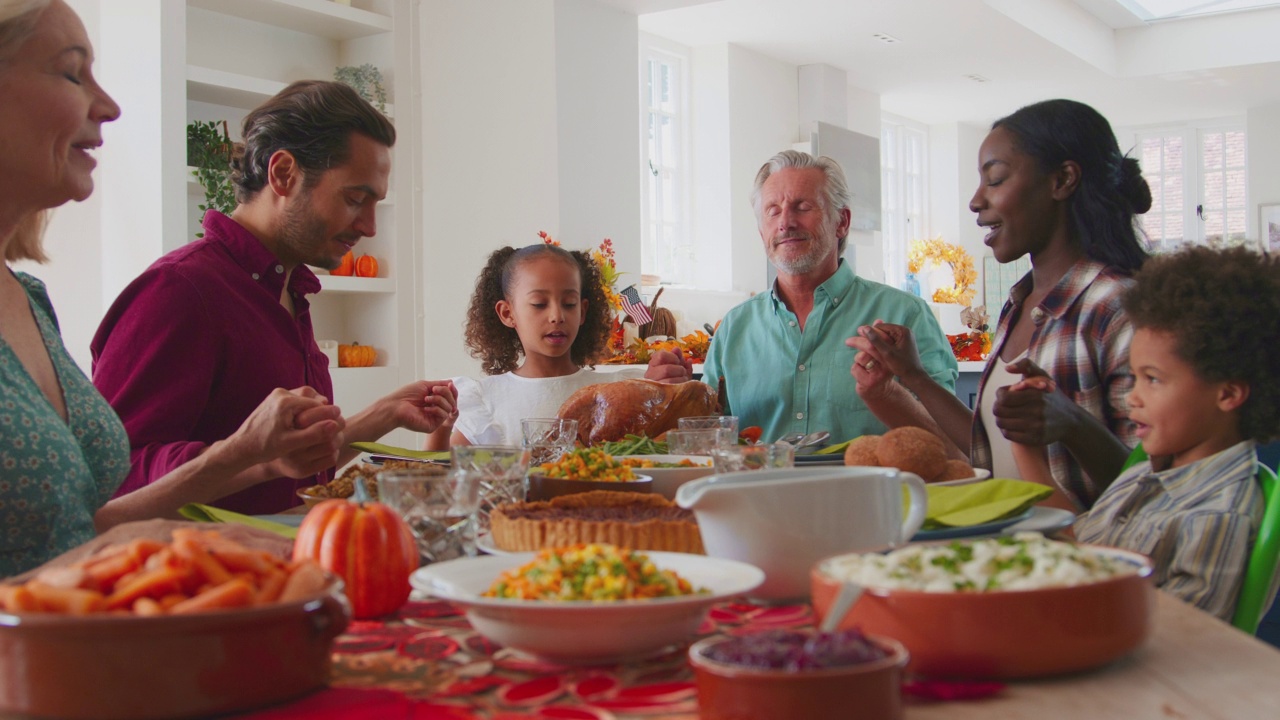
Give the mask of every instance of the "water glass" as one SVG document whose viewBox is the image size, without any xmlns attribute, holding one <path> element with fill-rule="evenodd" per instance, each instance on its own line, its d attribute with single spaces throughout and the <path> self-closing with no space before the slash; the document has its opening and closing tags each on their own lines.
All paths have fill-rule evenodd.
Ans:
<svg viewBox="0 0 1280 720">
<path fill-rule="evenodd" d="M 525 498 L 525 476 L 528 466 L 528 453 L 521 447 L 489 445 L 459 445 L 451 447 L 451 458 L 453 471 L 463 473 L 476 477 L 478 484 L 478 508 L 476 514 L 477 533 L 487 533 L 489 529 L 489 513 L 494 507 L 506 503 L 523 502 Z"/>
<path fill-rule="evenodd" d="M 423 565 L 476 554 L 473 518 L 479 502 L 478 479 L 475 474 L 450 472 L 440 468 L 395 469 L 378 472 L 376 481 L 380 501 L 404 518 L 414 536 Z"/>
<path fill-rule="evenodd" d="M 678 430 L 690 430 L 724 428 L 732 430 L 736 438 L 739 428 L 738 418 L 733 416 L 712 415 L 714 416 L 699 416 L 683 417 L 678 419 Z"/>
<path fill-rule="evenodd" d="M 534 467 L 546 463 L 554 462 L 573 449 L 578 439 L 578 421 L 574 419 L 550 418 L 529 418 L 521 420 L 523 440 L 522 446 L 529 454 L 529 466 Z"/>
<path fill-rule="evenodd" d="M 668 453 L 675 455 L 711 455 L 713 450 L 719 447 L 737 445 L 737 431 L 727 428 L 708 428 L 694 430 L 671 430 L 666 433 L 666 441 L 668 445 Z"/>
<path fill-rule="evenodd" d="M 794 447 L 786 442 L 745 446 L 737 445 L 717 448 L 711 452 L 716 473 L 722 473 L 766 469 L 789 468 L 794 466 Z"/>
</svg>

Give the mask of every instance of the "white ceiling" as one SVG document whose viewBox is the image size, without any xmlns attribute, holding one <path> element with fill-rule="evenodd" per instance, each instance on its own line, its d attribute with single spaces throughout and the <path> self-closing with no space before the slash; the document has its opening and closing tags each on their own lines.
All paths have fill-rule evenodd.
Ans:
<svg viewBox="0 0 1280 720">
<path fill-rule="evenodd" d="M 690 46 L 731 43 L 794 65 L 824 63 L 845 70 L 850 85 L 880 94 L 882 110 L 926 123 L 965 122 L 986 123 L 1028 103 L 1054 97 L 1074 98 L 1095 106 L 1119 127 L 1243 115 L 1248 108 L 1280 104 L 1280 8 L 1274 7 L 1147 24 L 1121 0 L 601 0 L 639 15 L 639 29 Z M 901 41 L 885 45 L 872 34 L 885 33 Z M 965 77 L 976 73 L 990 81 L 979 84 Z"/>
</svg>

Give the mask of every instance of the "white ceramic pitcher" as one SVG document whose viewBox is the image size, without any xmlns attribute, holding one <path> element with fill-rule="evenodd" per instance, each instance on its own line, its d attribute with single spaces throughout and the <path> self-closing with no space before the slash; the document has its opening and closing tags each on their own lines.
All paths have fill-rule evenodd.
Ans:
<svg viewBox="0 0 1280 720">
<path fill-rule="evenodd" d="M 751 596 L 771 600 L 801 599 L 809 595 L 811 568 L 823 558 L 842 553 L 879 551 L 906 543 L 919 529 L 925 518 L 927 499 L 924 482 L 916 475 L 890 468 L 850 467 L 815 467 L 721 474 L 705 477 L 680 486 L 675 502 L 695 512 L 707 554 L 747 562 L 764 570 L 767 579 Z M 903 487 L 911 500 L 903 520 Z"/>
</svg>

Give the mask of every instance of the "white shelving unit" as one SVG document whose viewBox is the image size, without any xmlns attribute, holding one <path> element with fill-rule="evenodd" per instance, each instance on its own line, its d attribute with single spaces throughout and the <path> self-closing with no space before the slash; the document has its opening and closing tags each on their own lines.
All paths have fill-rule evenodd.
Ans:
<svg viewBox="0 0 1280 720">
<path fill-rule="evenodd" d="M 331 79 L 337 66 L 370 63 L 382 70 L 388 98 L 414 98 L 416 3 L 411 0 L 354 0 L 354 7 L 325 0 L 185 0 L 185 58 L 186 120 L 225 120 L 236 141 L 244 115 L 298 79 Z M 371 254 L 379 261 L 379 278 L 340 277 L 317 271 L 323 290 L 312 298 L 312 318 L 317 338 L 373 346 L 379 353 L 374 368 L 332 368 L 335 400 L 349 415 L 420 375 L 422 332 L 417 317 L 419 251 L 414 241 L 417 218 L 415 185 L 418 117 L 414 111 L 396 118 L 390 101 L 385 112 L 397 125 L 398 141 L 393 151 L 392 190 L 377 211 L 378 234 L 362 240 L 355 254 Z M 184 167 L 189 238 L 198 232 L 199 205 L 204 194 L 190 167 Z M 385 441 L 412 446 L 416 441 L 411 434 L 400 430 Z"/>
</svg>

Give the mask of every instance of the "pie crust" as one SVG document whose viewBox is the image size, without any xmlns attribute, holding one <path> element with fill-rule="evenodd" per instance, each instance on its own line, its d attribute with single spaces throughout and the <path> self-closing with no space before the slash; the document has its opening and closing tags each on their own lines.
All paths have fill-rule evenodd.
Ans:
<svg viewBox="0 0 1280 720">
<path fill-rule="evenodd" d="M 632 549 L 694 553 L 705 553 L 696 521 L 691 511 L 680 508 L 657 494 L 610 491 L 593 491 L 557 497 L 549 501 L 503 504 L 491 513 L 491 538 L 496 548 L 507 551 L 536 551 L 549 547 L 564 547 L 581 543 L 606 543 Z"/>
</svg>

